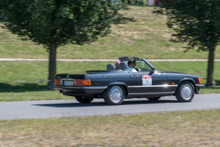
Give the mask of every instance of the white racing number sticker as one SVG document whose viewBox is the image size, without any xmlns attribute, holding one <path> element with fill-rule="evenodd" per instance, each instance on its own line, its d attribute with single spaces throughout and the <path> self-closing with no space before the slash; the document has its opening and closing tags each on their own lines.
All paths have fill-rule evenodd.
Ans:
<svg viewBox="0 0 220 147">
<path fill-rule="evenodd" d="M 147 86 L 152 85 L 152 77 L 148 75 L 144 75 L 143 74 L 142 79 L 143 86 Z"/>
</svg>

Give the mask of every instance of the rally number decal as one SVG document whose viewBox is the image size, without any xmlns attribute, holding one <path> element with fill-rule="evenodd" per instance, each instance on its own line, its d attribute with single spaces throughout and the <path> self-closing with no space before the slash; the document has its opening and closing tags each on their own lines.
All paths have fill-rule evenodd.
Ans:
<svg viewBox="0 0 220 147">
<path fill-rule="evenodd" d="M 144 75 L 143 74 L 142 79 L 143 86 L 147 86 L 152 85 L 152 77 L 148 75 Z"/>
</svg>

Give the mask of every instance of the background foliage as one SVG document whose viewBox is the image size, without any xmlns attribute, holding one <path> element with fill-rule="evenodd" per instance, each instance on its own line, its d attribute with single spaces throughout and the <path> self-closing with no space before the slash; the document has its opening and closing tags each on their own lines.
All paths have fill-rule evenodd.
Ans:
<svg viewBox="0 0 220 147">
<path fill-rule="evenodd" d="M 146 5 L 147 1 L 148 0 L 128 0 L 128 4 L 131 5 L 143 6 Z"/>
<path fill-rule="evenodd" d="M 220 0 L 189 0 L 191 1 L 184 0 L 180 0 L 176 1 L 172 0 L 162 0 L 163 5 L 157 8 L 154 12 L 158 14 L 162 14 L 167 16 L 167 26 L 175 31 L 172 35 L 171 41 L 178 42 L 183 42 L 187 43 L 186 50 L 191 49 L 198 48 L 198 50 L 207 51 L 209 52 L 208 60 L 207 77 L 207 81 L 206 85 L 209 86 L 215 85 L 214 74 L 213 69 L 214 71 L 214 62 L 216 46 L 220 44 L 220 9 L 219 4 L 220 6 Z"/>
</svg>

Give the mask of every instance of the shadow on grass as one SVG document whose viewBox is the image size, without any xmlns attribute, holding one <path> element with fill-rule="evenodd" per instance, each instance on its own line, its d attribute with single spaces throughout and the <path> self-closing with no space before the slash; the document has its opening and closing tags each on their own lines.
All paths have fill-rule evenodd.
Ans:
<svg viewBox="0 0 220 147">
<path fill-rule="evenodd" d="M 9 92 L 21 92 L 36 91 L 52 91 L 47 87 L 49 86 L 44 85 L 40 85 L 33 83 L 25 83 L 17 85 L 13 85 L 6 83 L 0 83 L 0 93 Z"/>
<path fill-rule="evenodd" d="M 208 86 L 200 88 L 203 89 L 220 89 L 220 86 L 212 86 L 206 87 Z"/>
<path fill-rule="evenodd" d="M 220 80 L 215 80 L 216 84 L 216 86 L 220 86 Z"/>
<path fill-rule="evenodd" d="M 217 85 L 213 86 L 208 86 L 204 85 L 206 86 L 201 89 L 220 89 L 220 80 L 215 80 L 215 84 Z M 204 79 L 206 79 L 205 77 Z"/>
<path fill-rule="evenodd" d="M 118 17 L 113 20 L 113 24 L 125 24 L 129 22 L 135 22 L 136 20 L 132 17 L 126 17 L 121 14 L 118 14 Z"/>
</svg>

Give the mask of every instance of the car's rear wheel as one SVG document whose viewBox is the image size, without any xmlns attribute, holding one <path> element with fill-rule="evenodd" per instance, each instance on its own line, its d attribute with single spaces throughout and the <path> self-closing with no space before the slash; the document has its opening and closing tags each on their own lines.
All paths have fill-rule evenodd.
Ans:
<svg viewBox="0 0 220 147">
<path fill-rule="evenodd" d="M 146 98 L 150 101 L 157 101 L 161 98 L 159 97 L 154 97 L 150 98 Z"/>
<path fill-rule="evenodd" d="M 89 103 L 95 98 L 85 97 L 75 97 L 76 100 L 81 103 Z"/>
<path fill-rule="evenodd" d="M 176 97 L 178 101 L 183 102 L 190 102 L 194 97 L 194 87 L 192 83 L 188 81 L 186 81 L 182 83 L 181 84 L 178 88 L 175 94 Z"/>
<path fill-rule="evenodd" d="M 125 91 L 123 87 L 124 86 L 120 86 L 116 85 L 118 86 L 109 86 L 105 91 L 103 95 L 104 100 L 107 104 L 112 105 L 117 105 L 121 104 L 124 100 L 125 96 Z"/>
</svg>

